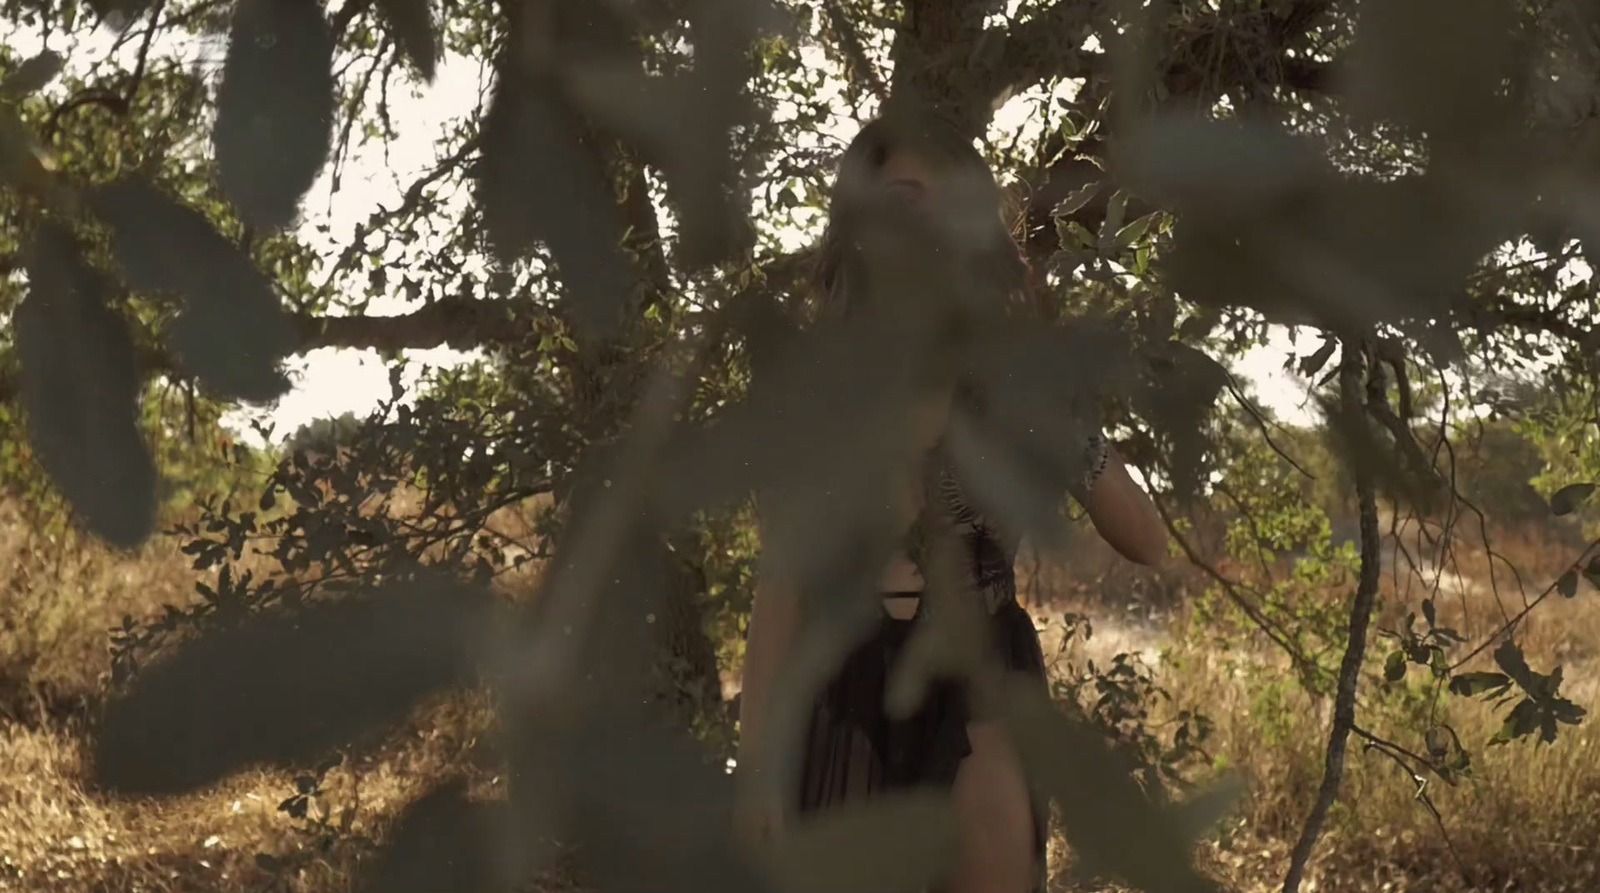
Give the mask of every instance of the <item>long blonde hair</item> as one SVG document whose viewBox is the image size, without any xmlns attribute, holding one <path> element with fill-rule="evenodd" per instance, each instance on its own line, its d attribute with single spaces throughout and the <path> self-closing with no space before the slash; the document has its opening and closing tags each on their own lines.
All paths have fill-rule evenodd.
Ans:
<svg viewBox="0 0 1600 893">
<path fill-rule="evenodd" d="M 895 107 L 864 126 L 843 153 L 830 197 L 829 217 L 811 279 L 811 290 L 818 316 L 849 315 L 860 296 L 853 294 L 846 271 L 854 263 L 859 247 L 854 237 L 863 212 L 864 200 L 878 172 L 893 153 L 905 151 L 915 153 L 969 179 L 978 188 L 978 199 L 985 207 L 973 254 L 990 284 L 999 287 L 1021 305 L 1027 294 L 1027 264 L 1004 218 L 1004 195 L 987 163 L 967 136 L 937 112 L 926 108 Z"/>
</svg>

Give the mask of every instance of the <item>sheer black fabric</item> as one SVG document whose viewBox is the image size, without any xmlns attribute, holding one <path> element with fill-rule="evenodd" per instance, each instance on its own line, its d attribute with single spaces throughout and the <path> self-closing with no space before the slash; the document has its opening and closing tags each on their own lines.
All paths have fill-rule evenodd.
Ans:
<svg viewBox="0 0 1600 893">
<path fill-rule="evenodd" d="M 872 635 L 852 652 L 818 699 L 807 733 L 802 766 L 800 813 L 809 813 L 848 801 L 868 798 L 883 792 L 925 786 L 951 787 L 962 760 L 972 751 L 966 728 L 971 714 L 964 684 L 948 679 L 933 681 L 919 709 L 906 719 L 890 720 L 884 706 L 886 684 L 919 619 L 901 620 L 885 614 Z M 1004 667 L 1046 684 L 1044 660 L 1032 617 L 1014 600 L 990 616 L 995 643 Z M 1034 803 L 1034 849 L 1042 888 L 1047 823 L 1041 803 Z"/>
<path fill-rule="evenodd" d="M 964 683 L 954 679 L 934 680 L 917 712 L 902 720 L 890 720 L 885 709 L 885 687 L 922 614 L 903 621 L 885 613 L 870 637 L 852 651 L 816 701 L 804 744 L 799 802 L 802 814 L 887 791 L 924 786 L 953 786 L 961 761 L 972 752 L 967 730 L 972 711 Z M 1014 563 L 1019 542 L 983 516 L 969 501 L 948 463 L 935 462 L 929 469 L 932 484 L 929 510 L 939 512 L 957 535 L 972 592 L 983 601 L 1001 665 L 1047 686 L 1046 670 L 1037 631 L 1027 611 L 1017 602 Z M 1042 804 L 1034 803 L 1034 844 L 1037 866 L 1035 890 L 1043 890 L 1047 823 Z M 1106 462 L 1107 444 L 1098 434 L 1086 446 L 1089 472 L 1082 491 L 1088 492 Z M 918 524 L 907 536 L 907 553 L 922 567 L 930 544 L 924 541 Z"/>
</svg>

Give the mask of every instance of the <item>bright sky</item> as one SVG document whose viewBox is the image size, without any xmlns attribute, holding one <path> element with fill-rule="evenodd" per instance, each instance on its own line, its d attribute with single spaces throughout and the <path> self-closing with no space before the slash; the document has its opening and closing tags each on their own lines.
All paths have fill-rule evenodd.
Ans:
<svg viewBox="0 0 1600 893">
<path fill-rule="evenodd" d="M 312 245 L 327 245 L 329 258 L 350 240 L 354 227 L 380 207 L 394 207 L 411 181 L 432 166 L 439 154 L 435 141 L 450 121 L 475 112 L 484 75 L 476 63 L 454 56 L 440 65 L 435 83 L 390 96 L 391 112 L 399 137 L 385 145 L 381 140 L 352 149 L 343 166 L 339 192 L 333 193 L 330 168 L 306 196 L 302 235 Z M 270 423 L 279 439 L 317 418 L 367 412 L 390 394 L 388 367 L 373 350 L 321 349 L 291 360 L 288 366 L 295 388 L 274 406 L 242 408 L 225 420 L 246 438 L 255 439 L 248 423 L 252 418 Z M 1247 354 L 1235 368 L 1260 400 L 1286 422 L 1307 422 L 1305 386 L 1282 370 L 1290 348 L 1287 331 L 1274 331 L 1270 345 Z M 458 363 L 465 355 L 446 349 L 406 352 L 402 379 L 410 383 L 427 367 Z M 998 111 L 993 127 L 1000 131 L 1028 126 L 1033 107 L 1026 94 L 1012 99 Z M 111 44 L 110 34 L 103 32 L 82 46 L 51 45 L 73 64 L 105 56 Z M 215 42 L 190 42 L 181 54 L 198 62 L 216 65 L 223 51 Z M 42 49 L 36 35 L 12 34 L 5 37 L 14 50 L 27 55 Z M 397 314 L 412 309 L 399 297 L 371 304 L 368 314 Z M 836 137 L 842 145 L 852 134 L 852 118 L 841 113 Z M 797 232 L 780 240 L 797 247 L 808 242 L 809 234 Z M 835 91 L 835 99 L 843 109 L 843 97 Z M 317 230 L 320 224 L 328 227 L 326 235 Z M 824 63 L 818 50 L 815 62 Z"/>
<path fill-rule="evenodd" d="M 340 193 L 329 196 L 330 178 L 323 177 L 306 202 L 308 238 L 322 238 L 310 226 L 326 220 L 341 244 L 357 224 L 379 206 L 393 206 L 414 176 L 426 170 L 438 156 L 432 141 L 442 122 L 471 111 L 477 102 L 479 73 L 476 66 L 457 59 L 442 66 L 435 84 L 393 105 L 400 138 L 389 144 L 387 160 L 382 146 L 375 144 L 353 154 L 347 163 Z M 242 411 L 237 418 L 267 417 L 283 436 L 310 420 L 351 411 L 361 414 L 389 396 L 388 369 L 374 351 L 323 349 L 292 362 L 297 386 L 272 409 L 265 411 Z M 1271 343 L 1244 356 L 1235 371 L 1250 384 L 1259 399 L 1286 422 L 1305 423 L 1314 418 L 1305 400 L 1306 386 L 1281 368 L 1291 349 L 1287 330 L 1274 331 Z M 412 380 L 425 366 L 451 363 L 464 355 L 446 349 L 406 352 L 407 378 Z M 1018 96 L 999 111 L 994 126 L 1009 131 L 1024 123 L 1031 107 Z M 370 312 L 385 313 L 405 312 L 405 302 L 396 299 L 386 307 L 374 305 Z M 840 143 L 849 139 L 850 118 L 841 115 Z M 807 243 L 809 234 L 782 239 L 793 248 Z"/>
</svg>

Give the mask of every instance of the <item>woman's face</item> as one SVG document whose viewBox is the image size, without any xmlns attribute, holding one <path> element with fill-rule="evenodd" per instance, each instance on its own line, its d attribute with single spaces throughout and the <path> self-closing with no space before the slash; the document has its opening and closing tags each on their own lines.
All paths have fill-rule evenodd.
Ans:
<svg viewBox="0 0 1600 893">
<path fill-rule="evenodd" d="M 999 216 L 996 198 L 981 176 L 924 153 L 897 149 L 887 156 L 876 172 L 875 183 L 890 204 L 905 208 L 962 244 L 980 245 L 994 230 Z"/>
<path fill-rule="evenodd" d="M 926 208 L 936 200 L 940 181 L 935 165 L 922 154 L 901 150 L 893 152 L 884 160 L 877 173 L 877 183 L 890 198 L 918 208 Z"/>
</svg>

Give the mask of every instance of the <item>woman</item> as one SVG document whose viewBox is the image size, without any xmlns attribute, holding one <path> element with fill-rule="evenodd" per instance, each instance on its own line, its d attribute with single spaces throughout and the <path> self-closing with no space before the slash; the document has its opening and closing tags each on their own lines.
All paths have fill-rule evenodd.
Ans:
<svg viewBox="0 0 1600 893">
<path fill-rule="evenodd" d="M 1025 893 L 1043 881 L 1045 818 L 1030 796 L 1017 756 L 1000 723 L 973 713 L 962 684 L 936 680 L 912 717 L 892 720 L 883 706 L 887 680 L 919 618 L 926 560 L 918 529 L 957 530 L 964 585 L 986 608 L 995 645 L 1004 667 L 1044 681 L 1045 666 L 1033 620 L 1016 600 L 1013 565 L 1019 539 L 975 509 L 938 445 L 948 407 L 929 415 L 930 442 L 906 547 L 889 562 L 880 579 L 885 613 L 871 637 L 853 651 L 817 700 L 804 744 L 796 799 L 802 815 L 890 790 L 933 784 L 951 789 L 961 839 L 955 869 L 943 887 L 953 893 Z M 815 282 L 823 314 L 850 314 L 859 300 L 853 253 L 861 250 L 852 224 L 887 205 L 937 225 L 977 261 L 980 274 L 1020 300 L 1027 270 L 1002 218 L 999 188 L 972 142 L 931 113 L 901 111 L 867 124 L 844 154 L 830 207 L 830 221 Z M 1166 555 L 1165 530 L 1153 507 L 1104 438 L 1095 433 L 1084 446 L 1087 475 L 1072 494 L 1085 508 L 1096 530 L 1123 556 L 1140 564 L 1155 564 Z M 779 580 L 759 580 L 745 653 L 738 776 L 749 777 L 763 766 L 758 749 L 774 679 L 792 644 L 799 609 L 793 592 Z M 785 804 L 753 802 L 759 795 L 745 794 L 739 810 L 740 832 L 761 839 L 776 832 Z M 741 784 L 742 793 L 761 786 Z"/>
</svg>

